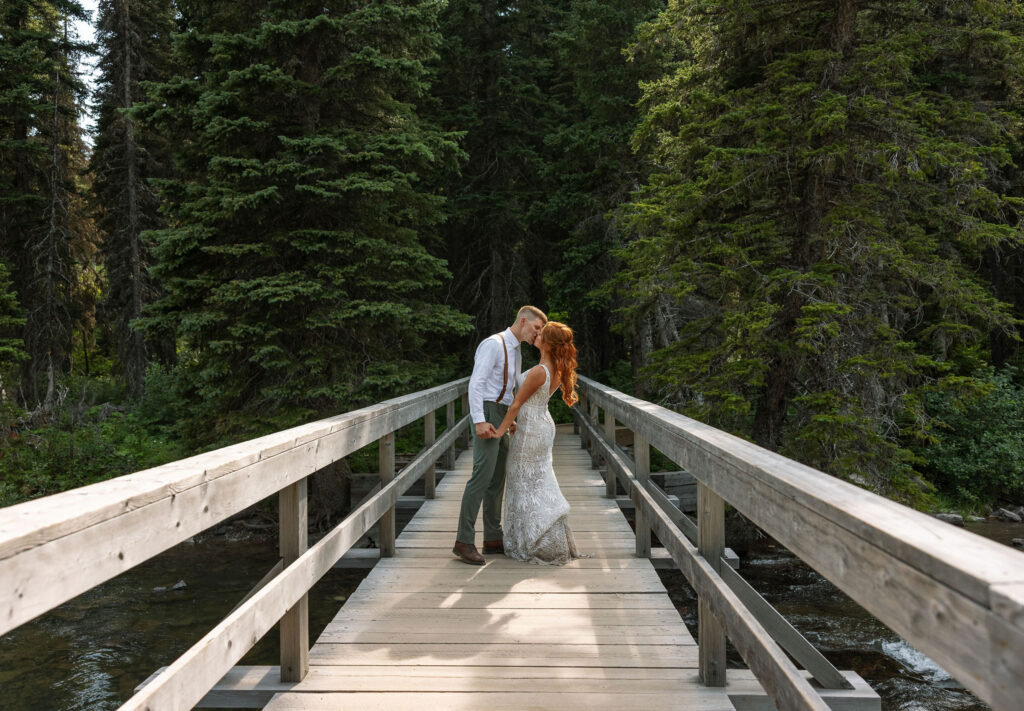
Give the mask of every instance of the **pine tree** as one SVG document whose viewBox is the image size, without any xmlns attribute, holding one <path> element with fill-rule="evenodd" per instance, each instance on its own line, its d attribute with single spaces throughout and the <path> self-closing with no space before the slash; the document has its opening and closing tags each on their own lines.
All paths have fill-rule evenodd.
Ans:
<svg viewBox="0 0 1024 711">
<path fill-rule="evenodd" d="M 141 396 L 147 364 L 156 355 L 165 361 L 173 358 L 173 342 L 165 338 L 147 341 L 143 333 L 132 324 L 142 317 L 144 308 L 155 300 L 160 290 L 147 270 L 152 263 L 150 242 L 141 238 L 142 232 L 165 226 L 159 214 L 159 200 L 149 180 L 166 175 L 166 142 L 159 133 L 140 131 L 130 109 L 143 98 L 142 83 L 166 80 L 173 23 L 171 1 L 103 0 L 99 6 L 98 33 L 101 72 L 96 93 L 98 107 L 97 134 L 91 165 L 95 177 L 94 194 L 99 214 L 99 226 L 103 233 L 103 259 L 107 283 L 104 304 L 122 370 L 131 393 L 137 398 Z"/>
<path fill-rule="evenodd" d="M 543 177 L 552 155 L 544 140 L 566 116 L 564 102 L 570 92 L 566 74 L 559 65 L 557 45 L 552 34 L 564 25 L 568 2 L 506 4 L 490 0 L 453 0 L 446 4 L 439 22 L 444 41 L 437 64 L 439 70 L 433 93 L 438 102 L 435 115 L 440 124 L 465 133 L 460 144 L 466 155 L 460 176 L 442 185 L 450 200 L 450 216 L 442 231 L 444 250 L 454 274 L 453 299 L 459 309 L 475 315 L 479 336 L 507 327 L 518 306 L 528 301 L 543 306 L 546 300 L 543 274 L 551 259 L 553 243 L 562 237 L 557 225 L 542 207 L 553 185 Z"/>
<path fill-rule="evenodd" d="M 53 401 L 56 378 L 69 369 L 76 288 L 76 254 L 90 253 L 88 219 L 81 213 L 80 180 L 84 147 L 77 118 L 84 99 L 84 88 L 76 73 L 79 55 L 87 48 L 76 40 L 69 26 L 71 19 L 87 19 L 83 8 L 73 0 L 9 0 L 0 11 L 0 33 L 5 39 L 0 45 L 0 106 L 0 127 L 4 149 L 0 155 L 0 257 L 13 267 L 17 293 L 27 315 L 24 335 L 27 358 L 22 376 L 22 392 L 27 400 L 34 401 L 41 395 L 40 376 L 46 380 L 42 403 L 48 407 Z"/>
<path fill-rule="evenodd" d="M 666 401 L 803 461 L 883 488 L 892 487 L 909 467 L 899 439 L 925 427 L 922 393 L 930 387 L 965 387 L 991 327 L 1011 332 L 1015 322 L 974 271 L 982 250 L 1020 240 L 1019 203 L 1003 190 L 1019 172 L 1009 150 L 1018 135 L 1023 52 L 1020 2 L 895 2 L 867 7 L 854 1 L 767 4 L 738 0 L 673 3 L 645 32 L 642 44 L 669 47 L 675 61 L 661 78 L 645 87 L 643 125 L 636 138 L 655 170 L 631 206 L 627 225 L 633 236 L 623 280 L 641 306 L 665 294 L 671 301 L 672 343 L 653 356 L 648 375 Z"/>
<path fill-rule="evenodd" d="M 28 356 L 24 353 L 22 332 L 25 322 L 10 277 L 9 269 L 0 261 L 0 404 L 9 400 L 7 389 L 15 367 Z"/>
<path fill-rule="evenodd" d="M 209 440 L 262 431 L 432 384 L 449 375 L 446 359 L 432 355 L 430 341 L 466 330 L 465 318 L 438 303 L 438 294 L 448 275 L 444 263 L 424 250 L 442 216 L 442 199 L 422 187 L 426 175 L 451 168 L 456 150 L 452 137 L 420 118 L 416 108 L 430 87 L 425 63 L 435 52 L 436 3 L 372 0 L 368 2 L 250 3 L 226 9 L 219 3 L 193 3 L 185 13 L 192 26 L 175 41 L 176 77 L 153 88 L 152 99 L 137 110 L 151 130 L 161 131 L 173 144 L 178 177 L 160 183 L 168 227 L 154 232 L 155 273 L 165 291 L 145 325 L 152 329 L 173 329 L 187 351 L 197 400 L 196 437 Z"/>
<path fill-rule="evenodd" d="M 613 215 L 642 181 L 642 165 L 629 144 L 640 118 L 635 105 L 640 96 L 639 84 L 657 68 L 657 59 L 638 53 L 628 58 L 624 51 L 636 41 L 636 30 L 641 21 L 651 19 L 662 4 L 659 0 L 612 2 L 608 0 L 572 0 L 563 25 L 552 33 L 559 62 L 567 75 L 572 94 L 565 99 L 566 117 L 544 138 L 551 155 L 542 176 L 549 189 L 541 209 L 546 220 L 556 225 L 558 237 L 545 277 L 551 307 L 576 328 L 583 366 L 592 373 L 605 371 L 625 355 L 621 338 L 608 329 L 614 302 L 610 289 L 604 288 L 620 267 L 614 253 L 622 244 Z M 633 340 L 644 342 L 644 333 L 638 333 Z"/>
</svg>

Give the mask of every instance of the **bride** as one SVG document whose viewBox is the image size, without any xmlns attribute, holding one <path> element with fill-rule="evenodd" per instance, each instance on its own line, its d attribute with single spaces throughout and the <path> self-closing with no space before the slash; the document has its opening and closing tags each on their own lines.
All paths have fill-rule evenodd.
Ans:
<svg viewBox="0 0 1024 711">
<path fill-rule="evenodd" d="M 576 383 L 576 350 L 571 329 L 563 323 L 549 321 L 533 343 L 541 353 L 540 364 L 527 372 L 515 398 L 496 433 L 500 438 L 516 420 L 516 429 L 509 448 L 506 469 L 506 487 L 502 519 L 504 523 L 503 547 L 507 556 L 519 560 L 542 564 L 561 565 L 580 557 L 568 519 L 570 506 L 561 492 L 553 471 L 552 454 L 556 426 L 548 410 L 548 400 L 560 387 L 564 402 L 571 407 L 577 402 Z"/>
</svg>

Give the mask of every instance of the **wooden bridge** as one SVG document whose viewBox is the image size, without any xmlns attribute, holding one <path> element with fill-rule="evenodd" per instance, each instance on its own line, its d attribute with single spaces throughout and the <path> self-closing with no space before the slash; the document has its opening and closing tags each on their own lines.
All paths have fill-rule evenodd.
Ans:
<svg viewBox="0 0 1024 711">
<path fill-rule="evenodd" d="M 742 579 L 725 555 L 724 510 L 727 501 L 998 710 L 1018 709 L 1024 690 L 1024 565 L 1022 555 L 662 408 L 582 378 L 574 432 L 559 431 L 554 466 L 572 508 L 571 521 L 587 557 L 560 568 L 533 567 L 496 556 L 483 568 L 466 566 L 450 556 L 459 499 L 468 473 L 469 456 L 455 457 L 454 444 L 468 432 L 468 419 L 454 417 L 459 400 L 464 413 L 467 379 L 136 474 L 0 510 L 0 635 L 277 492 L 280 498 L 282 560 L 233 612 L 170 666 L 154 674 L 122 708 L 158 711 L 206 706 L 290 709 L 607 709 L 629 706 L 646 709 L 878 709 L 878 699 L 855 674 L 837 671 Z M 306 535 L 306 477 L 374 441 L 378 443 L 381 485 L 332 531 L 310 547 Z M 374 526 L 379 527 L 381 559 L 311 648 L 309 644 L 307 591 Z M 649 477 L 651 446 L 693 475 L 698 483 L 698 517 L 693 523 Z M 670 561 L 682 571 L 699 595 L 699 646 L 693 642 L 651 565 Z M 244 668 L 235 665 L 276 624 L 281 637 L 281 667 Z M 424 417 L 425 448 L 396 474 L 394 433 Z M 421 476 L 426 495 L 414 519 L 395 537 L 395 504 Z M 726 638 L 738 649 L 749 670 L 725 669 Z M 615 443 L 623 426 L 633 434 L 629 452 Z M 626 504 L 635 508 L 635 534 L 619 511 Z M 445 430 L 435 438 L 436 411 L 444 408 Z M 434 464 L 442 460 L 448 472 L 437 483 Z"/>
</svg>

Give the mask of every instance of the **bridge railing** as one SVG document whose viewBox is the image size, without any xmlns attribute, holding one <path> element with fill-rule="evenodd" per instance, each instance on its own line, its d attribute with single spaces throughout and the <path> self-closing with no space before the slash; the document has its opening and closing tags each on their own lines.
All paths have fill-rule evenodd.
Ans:
<svg viewBox="0 0 1024 711">
<path fill-rule="evenodd" d="M 300 681 L 308 670 L 308 590 L 379 520 L 381 556 L 393 556 L 395 532 L 394 508 L 399 496 L 424 475 L 426 498 L 433 497 L 435 463 L 442 457 L 451 463 L 455 441 L 468 427 L 468 413 L 456 423 L 454 405 L 461 398 L 465 414 L 468 377 L 438 387 L 147 470 L 0 510 L 0 635 L 15 628 L 264 499 L 279 493 L 282 560 L 250 595 L 218 625 L 131 698 L 121 708 L 160 711 L 192 708 L 280 620 L 282 681 Z M 316 544 L 307 546 L 307 476 L 374 442 L 379 442 L 380 487 Z M 395 431 L 424 417 L 425 447 L 401 472 L 395 473 Z M 447 430 L 435 440 L 434 412 L 445 407 Z"/>
<path fill-rule="evenodd" d="M 637 554 L 649 555 L 652 530 L 699 595 L 700 676 L 707 685 L 725 685 L 725 640 L 729 638 L 779 709 L 828 709 L 821 696 L 783 652 L 783 647 L 813 675 L 821 688 L 838 688 L 844 680 L 771 608 L 721 559 L 725 544 L 724 506 L 727 502 L 917 648 L 933 659 L 997 710 L 1018 709 L 1024 693 L 1024 555 L 659 406 L 621 393 L 587 378 L 580 378 L 581 403 L 574 409 L 577 424 L 594 457 L 606 461 L 607 494 L 614 497 L 619 480 L 636 505 Z M 678 511 L 650 478 L 650 447 L 655 448 L 698 480 L 698 517 L 696 526 Z M 634 432 L 634 457 L 630 457 L 616 446 L 616 421 Z M 603 411 L 603 428 L 597 416 Z"/>
</svg>

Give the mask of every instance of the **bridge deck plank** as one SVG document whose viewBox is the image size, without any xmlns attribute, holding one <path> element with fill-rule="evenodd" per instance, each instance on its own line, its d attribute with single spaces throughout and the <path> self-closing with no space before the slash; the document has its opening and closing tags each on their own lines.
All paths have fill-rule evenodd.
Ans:
<svg viewBox="0 0 1024 711">
<path fill-rule="evenodd" d="M 558 568 L 530 565 L 492 555 L 484 567 L 467 566 L 451 555 L 461 494 L 469 475 L 471 456 L 465 452 L 437 485 L 436 499 L 426 501 L 396 541 L 396 557 L 380 561 L 347 601 L 310 651 L 310 675 L 273 697 L 266 711 L 339 708 L 384 709 L 428 708 L 501 710 L 539 708 L 598 710 L 622 708 L 622 694 L 631 694 L 630 705 L 647 709 L 686 709 L 713 711 L 734 709 L 723 689 L 702 687 L 697 678 L 698 650 L 649 561 L 635 558 L 633 535 L 617 504 L 604 498 L 604 483 L 573 435 L 559 433 L 553 459 L 558 480 L 573 509 L 570 518 L 580 548 L 591 556 Z"/>
</svg>

